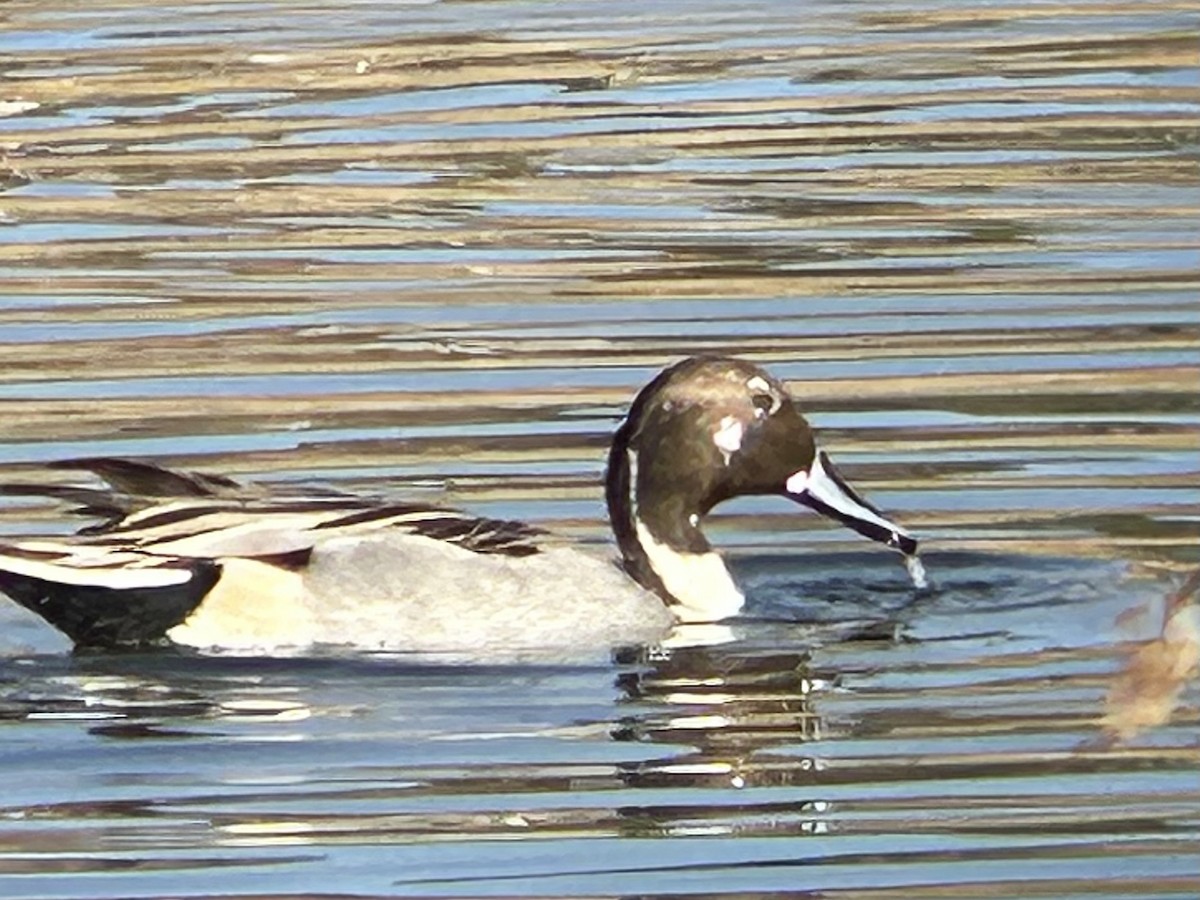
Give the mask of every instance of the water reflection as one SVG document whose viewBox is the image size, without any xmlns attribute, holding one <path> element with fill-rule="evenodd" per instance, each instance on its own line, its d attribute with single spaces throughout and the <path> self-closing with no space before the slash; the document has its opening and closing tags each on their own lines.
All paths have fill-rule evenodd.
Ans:
<svg viewBox="0 0 1200 900">
<path fill-rule="evenodd" d="M 204 873 L 206 890 L 218 890 L 227 866 L 292 873 L 379 845 L 403 852 L 469 843 L 481 854 L 455 871 L 371 869 L 408 890 L 467 891 L 503 883 L 489 841 L 557 846 L 616 839 L 685 842 L 609 860 L 581 851 L 552 872 L 539 857 L 517 853 L 517 871 L 548 890 L 569 872 L 585 879 L 671 872 L 689 858 L 688 841 L 736 837 L 763 869 L 818 866 L 821 872 L 851 861 L 880 884 L 896 864 L 979 865 L 1004 854 L 1043 858 L 1061 875 L 1107 851 L 1176 873 L 1188 832 L 1177 816 L 1200 796 L 1178 781 L 1198 763 L 1187 715 L 1137 748 L 1081 748 L 1081 738 L 1095 734 L 1116 652 L 1079 613 L 1097 614 L 1096 591 L 1121 575 L 1108 565 L 1047 560 L 1036 573 L 1007 568 L 1000 557 L 933 555 L 940 588 L 932 595 L 840 597 L 840 585 L 862 558 L 826 559 L 818 574 L 770 558 L 744 561 L 742 576 L 770 610 L 803 591 L 809 605 L 781 618 L 735 622 L 721 640 L 622 652 L 607 666 L 448 667 L 387 656 L 299 660 L 235 659 L 171 653 L 6 659 L 0 667 L 0 752 L 7 776 L 0 810 L 0 872 L 80 872 L 163 869 Z M 735 881 L 742 869 L 721 845 L 713 845 L 713 877 Z M 1158 585 L 1126 580 L 1126 601 L 1150 597 Z M 41 780 L 48 767 L 62 778 L 52 797 Z M 1105 850 L 1093 838 L 1115 832 L 1122 836 Z M 1127 787 L 1117 796 L 1102 789 L 1116 777 Z M 770 843 L 780 837 L 805 838 L 811 846 Z"/>
<path fill-rule="evenodd" d="M 597 481 L 608 434 L 635 387 L 668 361 L 700 351 L 746 354 L 786 376 L 854 480 L 884 505 L 917 511 L 938 593 L 912 604 L 902 573 L 857 560 L 801 516 L 750 503 L 716 523 L 761 617 L 729 632 L 589 666 L 445 667 L 397 659 L 237 660 L 177 656 L 69 658 L 66 646 L 0 605 L 0 863 L 6 896 L 464 895 L 950 897 L 1197 895 L 1195 701 L 1125 746 L 1088 746 L 1133 633 L 1108 626 L 1123 609 L 1163 597 L 1165 570 L 1196 561 L 1196 68 L 1194 12 L 1178 2 L 812 4 L 803 17 L 784 4 L 689 3 L 686 16 L 625 4 L 483 2 L 406 7 L 227 4 L 219 20 L 198 4 L 76 3 L 43 2 L 6 8 L 8 96 L 0 100 L 0 481 L 23 481 L 44 460 L 101 453 L 170 454 L 176 464 L 260 480 L 318 480 L 378 492 L 407 491 L 595 539 L 604 533 Z M 3 533 L 66 528 L 60 508 L 0 505 Z"/>
</svg>

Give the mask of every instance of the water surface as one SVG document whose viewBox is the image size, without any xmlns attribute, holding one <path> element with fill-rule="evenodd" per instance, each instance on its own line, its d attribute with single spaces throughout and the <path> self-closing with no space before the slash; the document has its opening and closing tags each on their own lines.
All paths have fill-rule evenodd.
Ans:
<svg viewBox="0 0 1200 900">
<path fill-rule="evenodd" d="M 787 379 L 847 476 L 924 539 L 935 592 L 915 597 L 896 559 L 778 500 L 739 501 L 712 525 L 748 591 L 750 616 L 710 646 L 646 649 L 561 667 L 448 666 L 391 656 L 279 661 L 156 655 L 69 656 L 65 640 L 11 604 L 0 604 L 0 888 L 5 897 L 281 895 L 458 896 L 1196 897 L 1200 892 L 1199 746 L 1194 682 L 1174 720 L 1118 747 L 1095 744 L 1105 695 L 1133 640 L 1153 634 L 1151 619 L 1113 624 L 1126 609 L 1158 602 L 1197 560 L 1199 502 L 1198 9 L 1187 1 L 973 4 L 954 2 L 675 4 L 670 11 L 626 3 L 103 3 L 9 3 L 0 33 L 0 481 L 65 478 L 40 464 L 67 456 L 125 453 L 260 481 L 309 482 L 441 501 L 549 526 L 594 543 L 606 541 L 600 481 L 607 438 L 636 388 L 666 363 L 699 351 L 746 355 Z M 65 531 L 79 524 L 56 504 L 0 501 L 0 535 Z"/>
</svg>

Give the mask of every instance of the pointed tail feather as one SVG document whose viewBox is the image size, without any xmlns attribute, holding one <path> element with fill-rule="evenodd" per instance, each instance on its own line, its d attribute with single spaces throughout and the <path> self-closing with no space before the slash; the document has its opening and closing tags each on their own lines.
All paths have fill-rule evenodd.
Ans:
<svg viewBox="0 0 1200 900">
<path fill-rule="evenodd" d="M 57 500 L 74 505 L 71 514 L 105 519 L 109 522 L 119 521 L 140 506 L 131 497 L 117 493 L 107 488 L 92 488 L 67 485 L 50 485 L 19 483 L 0 483 L 0 494 L 8 496 L 23 496 L 40 497 Z"/>
<path fill-rule="evenodd" d="M 264 496 L 261 488 L 245 485 L 223 476 L 169 469 L 150 463 L 118 458 L 97 457 L 55 461 L 47 464 L 47 468 L 91 472 L 108 485 L 104 487 L 26 483 L 0 483 L 0 495 L 43 497 L 74 504 L 71 514 L 100 519 L 99 523 L 86 526 L 79 533 L 87 535 L 105 533 L 130 515 L 151 507 L 166 499 L 185 498 L 206 498 L 243 500 Z"/>
<path fill-rule="evenodd" d="M 241 497 L 256 490 L 224 476 L 166 468 L 152 463 L 113 457 L 94 457 L 51 462 L 48 467 L 59 469 L 88 471 L 98 476 L 116 490 L 129 495 L 159 498 L 173 497 Z"/>
</svg>

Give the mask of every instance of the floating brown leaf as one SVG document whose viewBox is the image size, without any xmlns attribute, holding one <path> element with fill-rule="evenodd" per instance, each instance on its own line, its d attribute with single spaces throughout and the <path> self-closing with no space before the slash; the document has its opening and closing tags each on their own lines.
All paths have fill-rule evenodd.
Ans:
<svg viewBox="0 0 1200 900">
<path fill-rule="evenodd" d="M 1200 586 L 1200 569 L 1197 569 L 1164 604 L 1162 628 L 1158 637 L 1140 644 L 1134 649 L 1109 690 L 1106 700 L 1106 711 L 1102 720 L 1106 743 L 1126 741 L 1149 728 L 1168 723 L 1186 683 L 1200 672 L 1200 634 L 1190 599 Z"/>
</svg>

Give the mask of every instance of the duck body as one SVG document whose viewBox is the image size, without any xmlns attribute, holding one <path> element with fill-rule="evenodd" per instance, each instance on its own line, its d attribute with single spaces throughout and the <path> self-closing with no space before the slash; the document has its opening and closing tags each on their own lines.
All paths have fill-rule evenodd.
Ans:
<svg viewBox="0 0 1200 900">
<path fill-rule="evenodd" d="M 326 648 L 395 651 L 454 660 L 578 659 L 590 650 L 656 642 L 676 621 L 660 597 L 629 578 L 613 558 L 521 523 L 477 517 L 456 510 L 339 495 L 241 497 L 229 493 L 160 500 L 69 541 L 31 540 L 0 547 L 0 590 L 54 624 L 79 647 L 144 647 L 163 643 L 240 654 L 301 653 Z M 126 485 L 174 475 L 184 480 L 192 475 L 123 460 L 79 461 L 111 477 L 117 466 Z"/>
<path fill-rule="evenodd" d="M 751 363 L 725 358 L 695 358 L 666 369 L 639 394 L 615 436 L 607 467 L 606 498 L 621 557 L 615 560 L 523 523 L 479 517 L 457 510 L 335 493 L 280 495 L 225 479 L 126 460 L 94 459 L 58 464 L 91 471 L 107 481 L 108 489 L 7 486 L 8 492 L 59 495 L 106 519 L 68 538 L 0 542 L 0 590 L 62 631 L 79 647 L 141 647 L 168 644 L 241 654 L 268 654 L 344 647 L 480 660 L 575 658 L 586 652 L 659 642 L 677 623 L 719 621 L 740 612 L 744 596 L 699 527 L 704 514 L 723 499 L 746 494 L 788 495 L 912 556 L 916 542 L 827 472 L 828 464 L 783 386 Z"/>
<path fill-rule="evenodd" d="M 530 555 L 480 554 L 448 542 L 418 535 L 381 534 L 331 539 L 314 548 L 302 571 L 282 569 L 275 563 L 231 557 L 222 561 L 225 575 L 185 619 L 165 632 L 171 642 L 191 647 L 250 653 L 274 650 L 348 647 L 410 653 L 438 658 L 498 661 L 579 659 L 592 650 L 655 643 L 667 635 L 675 620 L 659 597 L 632 582 L 611 560 L 568 545 L 549 545 Z"/>
</svg>

